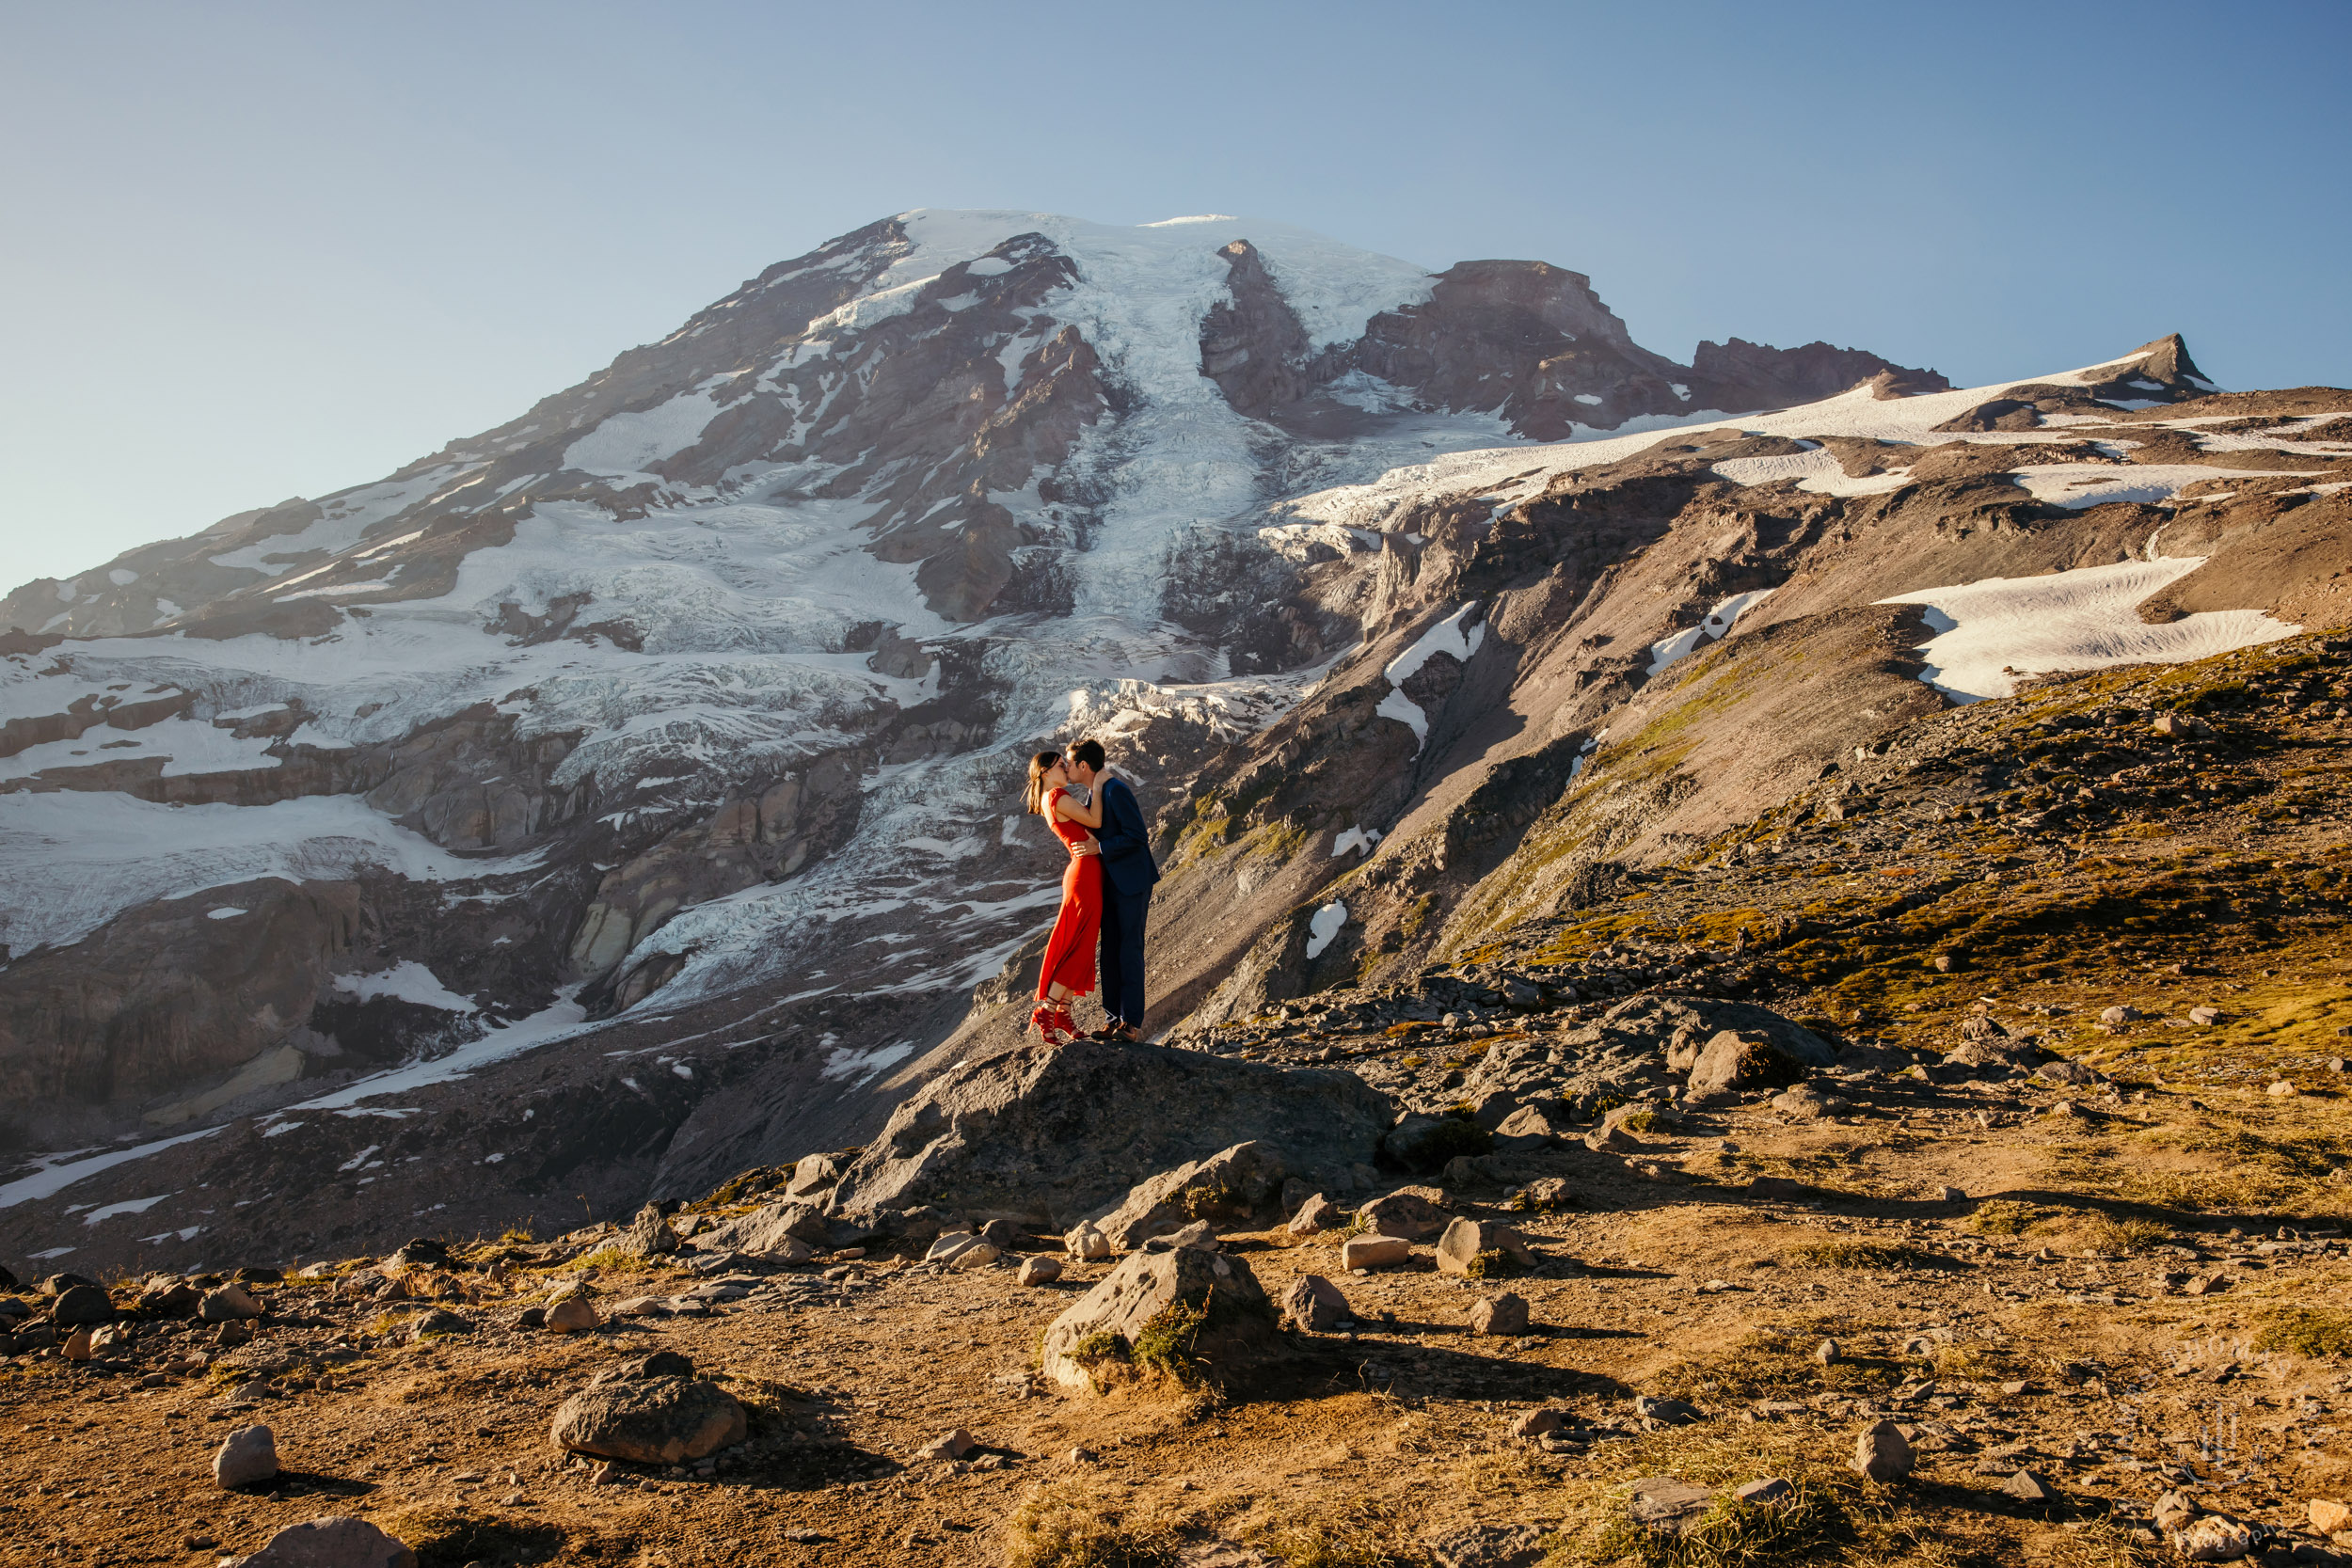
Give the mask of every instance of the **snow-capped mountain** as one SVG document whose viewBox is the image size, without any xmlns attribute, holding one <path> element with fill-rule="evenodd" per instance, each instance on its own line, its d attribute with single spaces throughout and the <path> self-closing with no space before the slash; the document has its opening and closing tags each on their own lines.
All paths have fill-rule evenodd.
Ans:
<svg viewBox="0 0 2352 1568">
<path fill-rule="evenodd" d="M 57 1046 L 0 1052 L 19 1101 L 127 1107 L 235 1067 L 282 1041 L 395 1053 L 577 992 L 600 1011 L 672 980 L 682 958 L 705 990 L 817 969 L 834 986 L 961 987 L 993 969 L 1041 895 L 1006 805 L 1015 752 L 1079 708 L 1105 710 L 1175 682 L 1209 734 L 1254 725 L 1347 628 L 1300 622 L 1224 577 L 1233 529 L 1271 498 L 1449 451 L 1711 406 L 1746 406 L 1791 377 L 1823 391 L 1887 368 L 1867 354 L 1756 352 L 1714 377 L 1638 350 L 1580 277 L 1536 263 L 1473 262 L 1438 277 L 1284 226 L 1202 217 L 1123 230 L 1029 213 L 919 213 L 882 221 L 774 268 L 580 386 L 368 486 L 233 518 L 0 603 L 0 624 L 19 628 L 5 694 L 6 849 L 16 895 L 0 920 L 21 997 L 27 954 L 86 976 L 112 942 L 151 946 L 166 921 L 189 989 L 110 998 L 19 1024 Z M 845 938 L 870 944 L 856 964 L 815 962 Z"/>
<path fill-rule="evenodd" d="M 1056 889 L 1059 852 L 1015 804 L 1026 752 L 1055 737 L 1104 735 L 1157 809 L 1168 862 L 1154 1022 L 1215 1017 L 1381 964 L 1542 897 L 1577 857 L 1479 889 L 1523 836 L 1573 807 L 1677 663 L 1733 630 L 1865 617 L 1894 651 L 1929 641 L 1944 692 L 1982 695 L 2016 659 L 1988 620 L 2041 617 L 2042 601 L 1944 592 L 2000 576 L 2153 563 L 2222 525 L 2181 499 L 2330 461 L 2315 412 L 2283 434 L 2212 432 L 2209 387 L 2173 339 L 2092 370 L 1968 392 L 1855 350 L 1705 344 L 1687 367 L 1640 349 L 1581 277 L 1539 262 L 1470 261 L 1437 275 L 1279 225 L 1211 216 L 1120 229 L 1035 214 L 912 212 L 777 266 L 586 382 L 371 485 L 238 516 L 0 600 L 0 1077 L 33 1151 L 122 1135 L 192 1140 L 159 1160 L 226 1157 L 314 1171 L 345 1230 L 449 1203 L 485 1222 L 562 1186 L 627 1200 L 870 1130 L 904 1086 L 993 1028 Z M 2161 657 L 2294 623 L 2269 586 L 2181 599 L 2180 629 L 2116 641 L 2116 615 L 2199 577 L 2099 587 L 2049 657 Z M 1940 697 L 1909 668 L 1879 697 L 1790 726 L 1642 821 L 1650 848 L 1735 812 L 1758 775 Z M 18 1224 L 110 1153 L 42 1159 L 0 1192 Z M 142 1246 L 198 1251 L 229 1221 L 162 1225 Z M 400 1120 L 403 1176 L 369 1118 Z"/>
</svg>

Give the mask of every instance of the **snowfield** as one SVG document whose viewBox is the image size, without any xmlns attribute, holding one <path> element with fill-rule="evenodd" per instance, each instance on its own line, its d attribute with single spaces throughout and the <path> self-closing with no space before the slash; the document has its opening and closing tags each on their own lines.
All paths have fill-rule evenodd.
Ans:
<svg viewBox="0 0 2352 1568">
<path fill-rule="evenodd" d="M 2202 557 L 2124 562 L 2022 578 L 1995 578 L 1893 596 L 1879 602 L 1924 605 L 1935 636 L 1919 650 L 1931 662 L 1921 677 L 1962 703 L 2012 694 L 2019 676 L 2146 662 L 2185 662 L 2296 634 L 2301 629 L 2252 610 L 2196 613 L 2168 624 L 2141 623 L 2136 609 L 2146 597 L 2204 563 Z"/>
</svg>

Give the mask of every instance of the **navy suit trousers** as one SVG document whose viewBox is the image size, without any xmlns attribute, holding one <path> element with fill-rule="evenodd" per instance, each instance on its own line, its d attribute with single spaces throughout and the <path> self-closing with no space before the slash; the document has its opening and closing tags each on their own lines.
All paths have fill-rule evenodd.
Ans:
<svg viewBox="0 0 2352 1568">
<path fill-rule="evenodd" d="M 1152 889 L 1148 886 L 1134 895 L 1121 893 L 1105 879 L 1099 965 L 1102 1002 L 1106 1017 L 1141 1027 L 1145 1013 L 1145 931 Z"/>
</svg>

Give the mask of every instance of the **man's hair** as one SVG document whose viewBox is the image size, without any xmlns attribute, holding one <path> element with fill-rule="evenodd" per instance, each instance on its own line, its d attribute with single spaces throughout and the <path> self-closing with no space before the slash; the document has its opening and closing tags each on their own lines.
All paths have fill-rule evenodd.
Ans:
<svg viewBox="0 0 2352 1568">
<path fill-rule="evenodd" d="M 1070 760 L 1079 763 L 1097 772 L 1101 771 L 1105 764 L 1105 755 L 1103 746 L 1096 740 L 1089 738 L 1081 740 L 1070 748 L 1067 755 Z"/>
</svg>

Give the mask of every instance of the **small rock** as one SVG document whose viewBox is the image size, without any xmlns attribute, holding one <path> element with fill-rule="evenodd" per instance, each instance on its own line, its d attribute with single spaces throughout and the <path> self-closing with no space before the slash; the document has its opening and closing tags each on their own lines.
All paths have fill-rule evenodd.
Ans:
<svg viewBox="0 0 2352 1568">
<path fill-rule="evenodd" d="M 1941 1185 L 1930 1189 L 1931 1196 L 1937 1201 L 1951 1203 L 1965 1201 L 1968 1195 L 1962 1189 L 1948 1185 Z"/>
<path fill-rule="evenodd" d="M 1002 1254 L 1019 1250 L 1030 1243 L 1028 1235 L 1021 1226 L 1009 1219 L 1000 1218 L 988 1222 L 979 1232 L 981 1239 L 997 1246 Z"/>
<path fill-rule="evenodd" d="M 2194 1502 L 2186 1496 L 2176 1491 L 2168 1491 L 2159 1496 L 2152 1509 L 2152 1518 L 2157 1529 L 2169 1536 L 2183 1530 L 2197 1516 L 2198 1511 Z"/>
<path fill-rule="evenodd" d="M 1281 1307 L 1295 1323 L 1311 1332 L 1328 1332 L 1353 1316 L 1349 1306 L 1341 1291 L 1329 1280 L 1320 1275 L 1307 1275 L 1295 1281 L 1282 1297 Z"/>
<path fill-rule="evenodd" d="M 1636 1396 L 1629 1402 L 1632 1409 L 1645 1427 L 1654 1430 L 1690 1425 L 1705 1419 L 1704 1412 L 1685 1402 L 1648 1396 Z"/>
<path fill-rule="evenodd" d="M 1712 1500 L 1712 1493 L 1707 1488 L 1691 1485 L 1674 1477 L 1654 1477 L 1634 1481 L 1628 1505 L 1628 1515 L 1632 1522 L 1657 1531 L 1679 1535 L 1688 1525 L 1706 1513 Z"/>
<path fill-rule="evenodd" d="M 785 1189 L 788 1196 L 803 1196 L 837 1181 L 845 1167 L 845 1163 L 834 1155 L 816 1153 L 803 1156 L 793 1164 L 791 1176 Z"/>
<path fill-rule="evenodd" d="M 2187 1015 L 2190 1022 L 2201 1027 L 2212 1027 L 2227 1021 L 2230 1015 L 2220 1008 L 2206 1006 L 2191 1008 Z"/>
<path fill-rule="evenodd" d="M 427 1312 L 414 1322 L 410 1329 L 411 1338 L 420 1338 L 431 1335 L 462 1335 L 474 1333 L 475 1325 L 472 1322 L 453 1312 L 439 1307 Z"/>
<path fill-rule="evenodd" d="M 1775 1507 L 1794 1495 L 1794 1484 L 1787 1479 L 1774 1477 L 1753 1481 L 1736 1489 L 1734 1496 L 1737 1500 L 1755 1506 Z"/>
<path fill-rule="evenodd" d="M 2139 1008 L 2126 1005 L 2117 1005 L 2104 1009 L 2100 1015 L 2100 1022 L 2106 1024 L 2113 1025 L 2138 1021 L 2146 1016 Z"/>
<path fill-rule="evenodd" d="M 1065 1463 L 1074 1465 L 1081 1465 L 1094 1463 L 1096 1456 L 1091 1450 L 1082 1447 L 1073 1447 L 1064 1455 Z"/>
<path fill-rule="evenodd" d="M 87 1362 L 93 1358 L 93 1330 L 85 1327 L 76 1330 L 66 1338 L 60 1349 L 61 1354 L 66 1360 L 76 1362 Z"/>
<path fill-rule="evenodd" d="M 2205 1514 L 2196 1518 L 2171 1538 L 2173 1546 L 2187 1561 L 2233 1561 L 2249 1555 L 2256 1544 L 2254 1532 L 2239 1521 L 2221 1514 Z"/>
<path fill-rule="evenodd" d="M 1331 1227 L 1336 1224 L 1339 1211 L 1336 1205 L 1323 1194 L 1314 1194 L 1304 1200 L 1285 1227 L 1286 1233 L 1293 1237 L 1306 1237 Z"/>
<path fill-rule="evenodd" d="M 1424 1195 L 1404 1188 L 1362 1205 L 1357 1212 L 1374 1235 L 1412 1240 L 1441 1232 L 1454 1217 Z"/>
<path fill-rule="evenodd" d="M 1523 1438 L 1536 1438 L 1561 1431 L 1566 1426 L 1566 1413 L 1553 1408 L 1537 1408 L 1524 1413 L 1513 1422 L 1510 1431 L 1513 1436 Z"/>
<path fill-rule="evenodd" d="M 590 1481 L 591 1485 L 615 1485 L 628 1478 L 628 1474 L 617 1462 L 608 1460 L 597 1465 L 591 1470 Z"/>
<path fill-rule="evenodd" d="M 560 1333 L 584 1332 L 598 1327 L 602 1320 L 596 1308 L 584 1294 L 569 1294 L 548 1306 L 544 1311 L 544 1325 L 548 1330 Z"/>
<path fill-rule="evenodd" d="M 1836 1117 L 1851 1109 L 1851 1103 L 1843 1098 L 1829 1095 L 1812 1085 L 1800 1084 L 1768 1101 L 1769 1108 L 1791 1119 L 1811 1120 Z"/>
<path fill-rule="evenodd" d="M 1880 1420 L 1858 1435 L 1851 1467 L 1866 1480 L 1883 1482 L 1910 1475 L 1915 1464 L 1915 1458 L 1911 1446 L 1895 1423 L 1889 1420 Z"/>
<path fill-rule="evenodd" d="M 74 1284 L 57 1293 L 51 1314 L 51 1322 L 59 1328 L 104 1323 L 112 1321 L 116 1310 L 110 1296 L 103 1289 L 94 1285 Z"/>
<path fill-rule="evenodd" d="M 2020 1469 L 2012 1475 L 2003 1488 L 2004 1493 L 2013 1498 L 2029 1503 L 2045 1504 L 2057 1500 L 2058 1493 L 2046 1479 L 2028 1469 Z"/>
<path fill-rule="evenodd" d="M 1042 1286 L 1057 1280 L 1062 1273 L 1062 1264 L 1058 1259 L 1046 1256 L 1037 1255 L 1025 1258 L 1017 1276 L 1017 1282 L 1024 1287 Z"/>
<path fill-rule="evenodd" d="M 1471 1332 L 1478 1335 L 1509 1337 L 1526 1334 L 1529 1328 L 1529 1307 L 1524 1299 L 1512 1292 L 1504 1292 L 1496 1296 L 1480 1300 L 1471 1307 L 1468 1315 Z"/>
<path fill-rule="evenodd" d="M 925 1262 L 944 1262 L 951 1260 L 958 1253 L 977 1243 L 979 1239 L 976 1233 L 967 1228 L 944 1232 L 933 1241 L 925 1254 Z"/>
<path fill-rule="evenodd" d="M 1501 1268 L 1532 1269 L 1537 1260 L 1519 1232 L 1501 1223 L 1456 1218 L 1450 1222 L 1437 1246 L 1437 1262 L 1439 1275 L 1461 1277 L 1483 1276 Z"/>
<path fill-rule="evenodd" d="M 1196 1221 L 1166 1234 L 1147 1239 L 1142 1244 L 1145 1251 L 1164 1251 L 1188 1247 L 1216 1251 L 1220 1249 L 1219 1240 L 1213 1227 L 1206 1221 Z"/>
<path fill-rule="evenodd" d="M 1813 1354 L 1813 1359 L 1822 1366 L 1834 1365 L 1841 1358 L 1842 1351 L 1838 1341 L 1833 1338 L 1824 1338 L 1817 1347 Z"/>
<path fill-rule="evenodd" d="M 2265 1092 L 2269 1096 L 2281 1098 L 2296 1096 L 2299 1092 L 2297 1086 L 2290 1081 L 2281 1079 L 2269 1085 Z"/>
<path fill-rule="evenodd" d="M 215 1484 L 227 1489 L 267 1481 L 278 1475 L 279 1468 L 272 1429 L 257 1425 L 234 1429 L 230 1433 L 215 1455 L 213 1466 Z"/>
<path fill-rule="evenodd" d="M 961 1459 L 977 1445 L 968 1430 L 959 1427 L 937 1438 L 918 1451 L 916 1458 L 932 1461 L 952 1461 Z"/>
<path fill-rule="evenodd" d="M 2324 1535 L 2330 1535 L 2352 1528 L 2352 1508 L 2340 1501 L 2313 1498 L 2308 1504 L 2308 1518 L 2313 1529 Z"/>
<path fill-rule="evenodd" d="M 658 1205 L 648 1203 L 640 1210 L 625 1231 L 612 1244 L 628 1255 L 649 1258 L 675 1253 L 682 1244 L 670 1221 Z"/>
<path fill-rule="evenodd" d="M 1409 1261 L 1412 1251 L 1409 1242 L 1402 1238 L 1376 1234 L 1364 1234 L 1347 1239 L 1342 1245 L 1342 1267 L 1349 1271 L 1391 1266 Z"/>
<path fill-rule="evenodd" d="M 198 1315 L 201 1321 L 212 1323 L 254 1319 L 262 1315 L 262 1308 L 242 1286 L 230 1282 L 206 1293 L 200 1301 Z"/>
<path fill-rule="evenodd" d="M 259 1551 L 236 1560 L 237 1568 L 418 1568 L 416 1552 L 366 1519 L 346 1516 L 319 1518 L 279 1529 Z"/>
<path fill-rule="evenodd" d="M 1108 1237 L 1091 1222 L 1083 1222 L 1067 1232 L 1064 1238 L 1064 1250 L 1071 1259 L 1080 1261 L 1097 1261 L 1108 1259 L 1112 1250 Z"/>
</svg>

